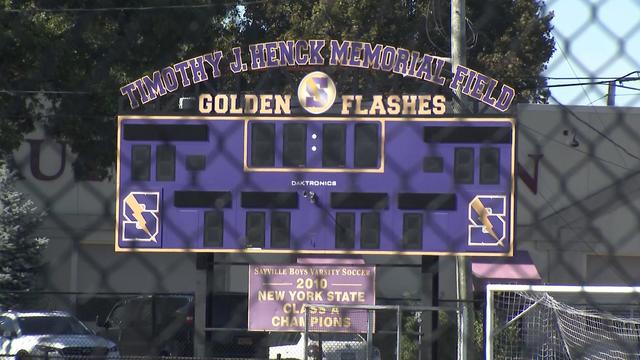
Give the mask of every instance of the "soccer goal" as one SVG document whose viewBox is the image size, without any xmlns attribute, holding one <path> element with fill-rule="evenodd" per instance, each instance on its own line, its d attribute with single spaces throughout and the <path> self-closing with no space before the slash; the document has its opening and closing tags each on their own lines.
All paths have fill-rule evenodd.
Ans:
<svg viewBox="0 0 640 360">
<path fill-rule="evenodd" d="M 486 294 L 485 334 L 486 360 L 509 359 L 640 359 L 640 287 L 598 286 L 509 285 L 494 285 L 487 285 Z"/>
</svg>

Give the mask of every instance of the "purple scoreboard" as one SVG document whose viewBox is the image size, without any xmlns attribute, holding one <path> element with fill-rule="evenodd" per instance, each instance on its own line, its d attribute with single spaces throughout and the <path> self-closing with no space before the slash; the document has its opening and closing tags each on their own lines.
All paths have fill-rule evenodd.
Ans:
<svg viewBox="0 0 640 360">
<path fill-rule="evenodd" d="M 473 118 L 350 116 L 132 116 L 118 117 L 117 203 L 115 251 L 313 253 L 317 254 L 482 255 L 511 255 L 513 251 L 514 214 L 515 124 L 512 118 Z"/>
</svg>

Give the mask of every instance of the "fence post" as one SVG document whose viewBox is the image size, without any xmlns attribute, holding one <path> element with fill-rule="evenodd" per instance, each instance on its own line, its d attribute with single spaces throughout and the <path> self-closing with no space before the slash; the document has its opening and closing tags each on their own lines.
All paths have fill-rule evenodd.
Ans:
<svg viewBox="0 0 640 360">
<path fill-rule="evenodd" d="M 397 312 L 396 316 L 397 324 L 397 331 L 396 352 L 396 360 L 400 360 L 401 358 L 401 353 L 400 355 L 401 347 L 402 325 L 402 319 L 401 308 L 400 306 L 396 306 Z"/>
<path fill-rule="evenodd" d="M 486 291 L 485 325 L 485 360 L 493 360 L 493 350 L 492 352 L 493 344 L 493 331 L 492 326 L 493 322 L 491 321 L 493 317 L 493 297 L 494 295 L 491 289 L 490 285 L 488 285 Z"/>
<path fill-rule="evenodd" d="M 372 336 L 373 338 L 374 315 L 373 317 L 374 313 L 375 310 L 371 309 L 367 309 L 367 317 L 368 315 L 367 322 L 368 320 L 367 327 L 367 342 L 366 355 L 366 359 L 369 360 L 372 358 L 373 349 Z"/>
<path fill-rule="evenodd" d="M 303 359 L 306 360 L 308 359 L 308 342 L 309 322 L 309 309 L 307 305 L 305 305 L 307 304 L 303 305 L 305 317 L 304 327 L 303 342 L 304 345 L 303 350 L 304 352 Z"/>
</svg>

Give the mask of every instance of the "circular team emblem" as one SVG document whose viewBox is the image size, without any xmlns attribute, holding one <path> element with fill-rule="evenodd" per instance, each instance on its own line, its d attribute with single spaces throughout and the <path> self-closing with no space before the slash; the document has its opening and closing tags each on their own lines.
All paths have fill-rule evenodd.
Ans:
<svg viewBox="0 0 640 360">
<path fill-rule="evenodd" d="M 335 85 L 331 78 L 326 74 L 322 72 L 316 71 L 305 76 L 300 83 L 298 89 L 298 98 L 301 105 L 307 112 L 314 114 L 321 114 L 328 110 L 334 103 L 336 95 L 336 90 Z"/>
</svg>

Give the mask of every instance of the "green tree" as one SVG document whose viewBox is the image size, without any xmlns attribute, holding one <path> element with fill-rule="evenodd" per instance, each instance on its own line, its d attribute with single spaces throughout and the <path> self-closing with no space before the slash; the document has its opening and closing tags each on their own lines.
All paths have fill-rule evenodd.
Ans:
<svg viewBox="0 0 640 360">
<path fill-rule="evenodd" d="M 421 330 L 420 327 L 419 318 L 415 314 L 417 313 L 405 313 L 402 320 L 403 326 L 400 347 L 401 353 L 400 360 L 407 360 L 418 359 L 420 344 L 418 341 L 418 334 Z"/>
<path fill-rule="evenodd" d="M 438 358 L 444 360 L 452 359 L 457 359 L 457 342 L 458 338 L 456 314 L 452 313 L 439 312 L 438 329 Z M 475 310 L 474 315 L 473 333 L 472 336 L 473 340 L 470 346 L 472 359 L 482 359 L 484 354 L 484 331 L 483 322 L 484 316 L 482 310 Z"/>
<path fill-rule="evenodd" d="M 1 10 L 10 8 L 11 0 L 0 0 L 0 62 L 0 158 L 18 147 L 23 139 L 23 135 L 34 129 L 34 108 L 28 104 L 35 104 L 31 99 L 35 95 L 21 90 L 39 88 L 44 77 L 41 71 L 45 69 L 42 63 L 41 49 L 44 49 L 47 31 L 41 27 L 42 23 L 37 21 L 31 17 L 14 16 Z"/>
<path fill-rule="evenodd" d="M 77 177 L 83 179 L 101 179 L 107 177 L 115 158 L 115 117 L 118 112 L 118 101 L 123 100 L 118 88 L 148 72 L 209 51 L 225 42 L 225 18 L 237 10 L 233 5 L 200 6 L 209 4 L 208 0 L 177 1 L 107 0 L 87 2 L 83 0 L 32 0 L 22 1 L 0 0 L 0 51 L 0 91 L 0 127 L 0 152 L 8 153 L 21 143 L 24 133 L 33 130 L 35 121 L 43 120 L 46 130 L 60 141 L 67 143 L 78 156 L 73 165 Z M 31 90 L 42 91 L 41 95 L 31 94 Z"/>
<path fill-rule="evenodd" d="M 243 25 L 245 41 L 255 42 L 265 38 L 290 39 L 295 38 L 350 39 L 378 43 L 389 44 L 444 57 L 450 56 L 450 1 L 440 0 L 408 0 L 400 1 L 366 0 L 353 1 L 341 0 L 326 0 L 314 1 L 294 0 L 285 2 L 271 2 L 247 7 Z M 467 65 L 514 87 L 521 102 L 546 103 L 549 95 L 545 78 L 540 76 L 553 52 L 555 44 L 551 34 L 551 21 L 553 14 L 543 14 L 543 2 L 539 0 L 467 0 Z M 402 89 L 418 84 L 392 74 L 380 74 L 378 80 L 384 81 L 384 90 L 390 86 Z"/>
<path fill-rule="evenodd" d="M 38 211 L 33 202 L 25 197 L 25 195 L 15 189 L 14 184 L 16 178 L 4 163 L 0 161 L 0 306 L 11 307 L 20 307 L 24 296 L 23 291 L 32 290 L 37 284 L 38 278 L 41 274 L 41 267 L 42 252 L 49 241 L 45 238 L 33 236 L 33 231 L 41 221 L 44 214 Z"/>
<path fill-rule="evenodd" d="M 392 45 L 444 57 L 449 56 L 449 0 L 304 0 L 211 2 L 207 0 L 101 0 L 88 3 L 82 0 L 0 0 L 0 91 L 0 145 L 0 152 L 7 153 L 19 145 L 24 133 L 32 130 L 40 112 L 35 111 L 43 98 L 47 106 L 45 126 L 58 140 L 65 141 L 78 156 L 74 163 L 77 178 L 102 178 L 108 176 L 115 157 L 115 120 L 119 101 L 126 101 L 119 92 L 120 87 L 154 70 L 217 49 L 229 54 L 232 47 L 273 40 L 320 39 L 356 40 Z M 544 15 L 541 0 L 467 0 L 468 36 L 468 66 L 515 87 L 519 102 L 546 102 L 549 95 L 544 78 L 540 76 L 553 52 L 554 42 L 550 34 L 552 15 Z M 341 68 L 339 72 L 327 69 L 341 85 L 341 90 L 365 93 L 384 91 L 446 91 L 446 87 L 429 87 L 425 83 L 378 71 L 352 70 Z M 286 91 L 301 74 L 294 71 L 286 74 L 271 70 L 268 81 L 263 81 L 264 74 L 250 73 L 211 80 L 209 85 L 221 90 L 254 90 L 267 86 L 273 91 Z M 32 94 L 30 90 L 45 91 L 44 95 Z M 197 91 L 195 87 L 183 91 Z M 157 100 L 150 106 L 159 106 Z"/>
</svg>

